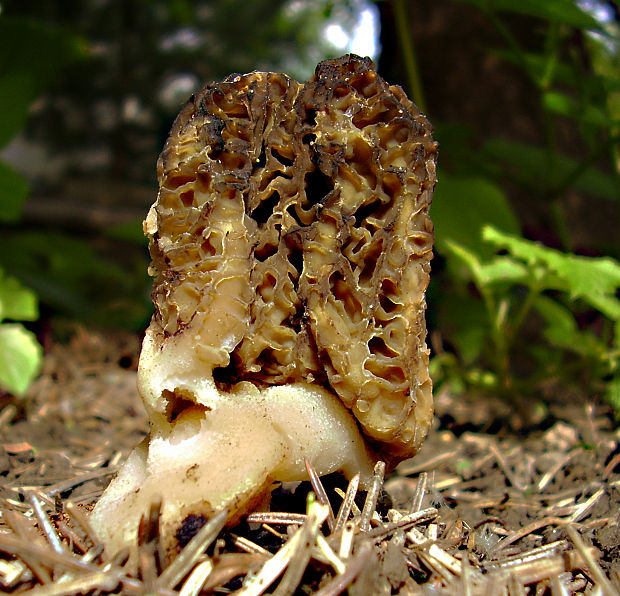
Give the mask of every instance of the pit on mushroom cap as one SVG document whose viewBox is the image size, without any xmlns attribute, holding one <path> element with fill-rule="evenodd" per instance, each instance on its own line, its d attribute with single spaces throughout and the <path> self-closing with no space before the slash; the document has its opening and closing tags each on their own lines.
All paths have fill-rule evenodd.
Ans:
<svg viewBox="0 0 620 596">
<path fill-rule="evenodd" d="M 305 459 L 321 474 L 339 471 L 368 478 L 378 457 L 393 464 L 414 454 L 426 436 L 433 415 L 424 314 L 433 238 L 428 212 L 435 180 L 436 149 L 427 120 L 398 87 L 389 87 L 375 72 L 372 62 L 352 55 L 318 64 L 315 76 L 303 86 L 282 74 L 258 72 L 233 76 L 200 91 L 179 114 L 158 163 L 160 192 L 144 223 L 152 258 L 155 314 L 144 340 L 137 383 L 151 422 L 151 434 L 133 453 L 92 512 L 91 522 L 111 552 L 135 542 L 139 519 L 152 500 L 162 499 L 161 533 L 170 557 L 179 549 L 177 534 L 188 515 L 208 517 L 217 509 L 228 508 L 231 522 L 261 502 L 275 481 L 306 479 Z"/>
</svg>

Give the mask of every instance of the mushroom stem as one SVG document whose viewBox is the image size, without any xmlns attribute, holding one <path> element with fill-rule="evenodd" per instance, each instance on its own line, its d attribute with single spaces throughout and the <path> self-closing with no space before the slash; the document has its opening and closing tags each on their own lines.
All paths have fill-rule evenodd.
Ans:
<svg viewBox="0 0 620 596">
<path fill-rule="evenodd" d="M 169 556 L 174 556 L 200 526 L 222 509 L 229 509 L 229 524 L 234 523 L 243 514 L 264 502 L 275 482 L 303 480 L 307 478 L 306 461 L 321 475 L 341 470 L 349 477 L 361 471 L 365 478 L 371 477 L 375 457 L 367 448 L 358 428 L 345 407 L 336 396 L 317 386 L 301 383 L 260 388 L 248 382 L 240 382 L 225 393 L 218 390 L 213 382 L 201 377 L 193 388 L 197 400 L 175 414 L 174 420 L 153 426 L 149 437 L 136 448 L 91 513 L 91 522 L 111 555 L 136 541 L 140 518 L 154 501 L 161 500 L 160 535 Z M 160 388 L 173 385 L 175 380 L 158 378 Z M 142 358 L 147 357 L 149 342 L 147 338 Z M 185 395 L 190 390 L 186 378 L 183 387 Z M 201 405 L 212 401 L 217 403 L 217 408 Z"/>
</svg>

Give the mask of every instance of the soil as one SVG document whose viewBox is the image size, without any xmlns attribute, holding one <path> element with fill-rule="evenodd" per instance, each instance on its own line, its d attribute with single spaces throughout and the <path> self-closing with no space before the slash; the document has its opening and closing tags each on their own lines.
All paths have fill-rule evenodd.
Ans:
<svg viewBox="0 0 620 596">
<path fill-rule="evenodd" d="M 436 425 L 417 457 L 402 463 L 385 480 L 387 506 L 375 495 L 377 512 L 370 525 L 385 529 L 387 538 L 378 543 L 376 565 L 356 570 L 350 564 L 349 594 L 458 593 L 467 581 L 465 558 L 471 563 L 480 580 L 496 569 L 509 570 L 506 586 L 517 577 L 520 593 L 543 594 L 590 593 L 594 586 L 603 594 L 620 592 L 620 432 L 609 407 L 568 394 L 550 405 L 533 404 L 527 425 L 505 402 L 483 397 L 459 398 L 440 391 L 436 396 Z M 57 579 L 58 570 L 33 567 L 15 539 L 23 539 L 36 526 L 38 536 L 45 534 L 33 511 L 33 494 L 55 522 L 55 531 L 74 553 L 87 552 L 86 539 L 62 521 L 68 503 L 90 509 L 131 449 L 147 434 L 147 420 L 135 387 L 140 338 L 127 335 L 102 335 L 80 329 L 67 344 L 54 343 L 47 351 L 43 373 L 22 400 L 0 394 L 0 587 L 15 594 Z M 436 548 L 415 556 L 402 545 L 413 536 L 391 531 L 386 525 L 408 513 L 434 508 L 432 524 L 425 520 L 426 548 L 431 537 Z M 256 532 L 247 525 L 237 531 L 272 552 L 285 542 L 286 529 Z M 303 576 L 305 584 L 296 593 L 307 593 L 310 588 L 337 595 L 336 588 L 325 588 L 330 577 L 318 563 Z M 290 493 L 279 491 L 272 501 L 272 509 L 294 512 L 304 490 L 303 486 Z M 106 593 L 116 588 L 119 579 L 105 583 L 80 584 Z M 553 553 L 553 573 L 541 570 L 546 544 Z M 242 584 L 222 572 L 223 592 L 234 590 Z M 133 583 L 128 578 L 121 591 L 141 593 L 135 582 L 146 580 L 142 576 Z M 363 591 L 361 581 L 370 568 L 375 576 Z M 221 560 L 235 556 L 225 548 L 220 553 Z M 455 562 L 464 567 L 458 573 L 449 566 Z M 72 593 L 69 583 L 65 591 L 40 593 Z M 230 543 L 230 535 L 219 545 Z"/>
</svg>

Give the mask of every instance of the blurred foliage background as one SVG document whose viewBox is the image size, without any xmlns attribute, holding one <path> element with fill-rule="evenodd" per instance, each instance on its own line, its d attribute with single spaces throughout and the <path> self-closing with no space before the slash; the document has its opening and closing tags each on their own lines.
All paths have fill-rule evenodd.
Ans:
<svg viewBox="0 0 620 596">
<path fill-rule="evenodd" d="M 492 393 L 523 403 L 529 398 L 546 399 L 563 392 L 610 400 L 620 412 L 620 93 L 619 20 L 617 3 L 603 0 L 438 0 L 432 3 L 421 0 L 123 0 L 0 0 L 0 387 L 22 394 L 38 368 L 42 352 L 34 338 L 63 337 L 76 323 L 141 331 L 150 317 L 148 258 L 140 224 L 156 194 L 155 162 L 174 117 L 191 92 L 232 72 L 281 70 L 304 81 L 320 60 L 351 51 L 372 56 L 387 81 L 401 85 L 432 120 L 440 146 L 439 182 L 432 210 L 437 240 L 428 312 L 433 375 L 437 389 L 471 394 Z"/>
</svg>

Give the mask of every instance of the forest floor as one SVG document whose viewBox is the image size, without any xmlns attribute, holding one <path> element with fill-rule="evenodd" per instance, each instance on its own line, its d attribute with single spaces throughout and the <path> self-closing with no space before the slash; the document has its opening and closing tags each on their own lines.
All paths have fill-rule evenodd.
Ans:
<svg viewBox="0 0 620 596">
<path fill-rule="evenodd" d="M 81 330 L 67 343 L 48 346 L 43 373 L 22 401 L 0 394 L 0 591 L 41 595 L 83 593 L 174 594 L 224 593 L 269 594 L 277 584 L 277 594 L 363 595 L 398 594 L 620 594 L 620 432 L 608 407 L 566 395 L 543 410 L 536 425 L 524 426 L 504 403 L 482 398 L 466 400 L 437 392 L 435 428 L 417 456 L 400 464 L 384 481 L 379 468 L 372 489 L 354 499 L 343 498 L 343 490 L 355 494 L 353 485 L 328 477 L 323 484 L 336 517 L 325 506 L 305 508 L 309 483 L 274 493 L 271 510 L 295 515 L 257 514 L 230 531 L 209 526 L 197 534 L 174 564 L 166 568 L 157 548 L 156 510 L 142 535 L 138 569 L 132 571 L 121 556 L 110 560 L 87 525 L 86 515 L 131 449 L 146 435 L 147 419 L 135 388 L 139 340 L 132 336 L 104 336 Z M 342 512 L 354 523 L 343 524 Z M 304 532 L 309 541 L 294 540 Z M 206 543 L 214 543 L 204 555 Z"/>
</svg>

